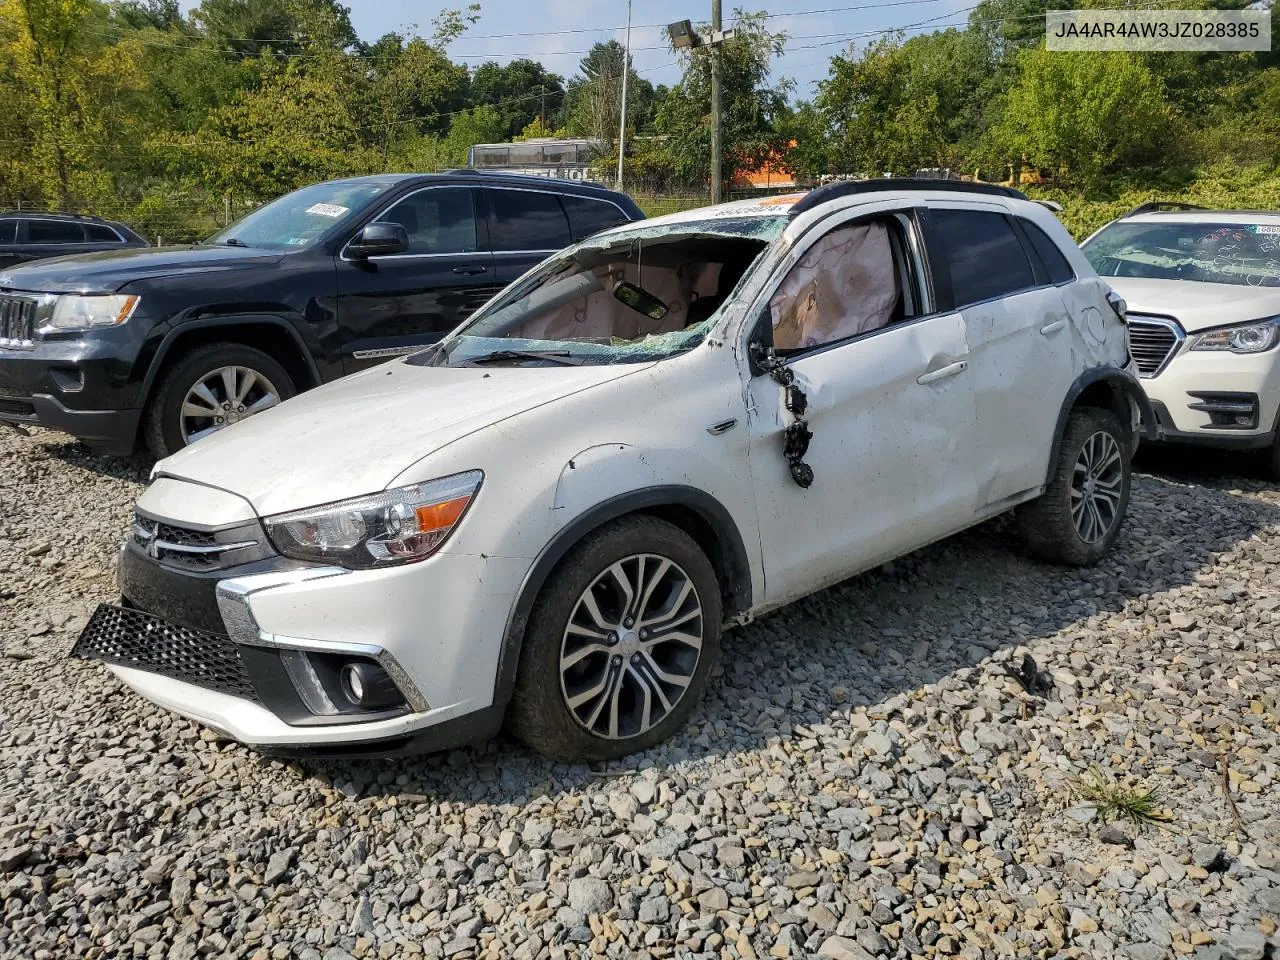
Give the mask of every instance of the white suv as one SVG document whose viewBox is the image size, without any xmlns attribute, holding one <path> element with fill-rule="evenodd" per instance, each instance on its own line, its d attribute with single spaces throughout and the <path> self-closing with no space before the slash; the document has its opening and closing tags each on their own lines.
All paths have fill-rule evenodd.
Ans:
<svg viewBox="0 0 1280 960">
<path fill-rule="evenodd" d="M 123 604 L 99 608 L 73 653 L 101 660 L 140 694 L 243 742 L 280 753 L 389 752 L 442 748 L 494 733 L 503 722 L 544 755 L 575 760 L 617 757 L 667 738 L 691 713 L 717 659 L 720 630 L 1015 507 L 1031 551 L 1052 561 L 1088 565 L 1113 545 L 1125 512 L 1144 394 L 1127 365 L 1124 324 L 1086 260 L 1051 213 L 1012 190 L 978 185 L 888 180 L 830 185 L 806 195 L 727 204 L 618 228 L 561 252 L 519 279 L 437 346 L 312 391 L 159 462 L 118 563 Z"/>
<path fill-rule="evenodd" d="M 1280 410 L 1280 266 L 1280 213 L 1207 210 L 1181 203 L 1149 203 L 1104 227 L 1082 244 L 1086 257 L 1128 304 L 1130 346 L 1164 440 L 1228 448 L 1265 450 L 1271 475 L 1280 480 L 1280 442 L 1276 441 Z"/>
</svg>

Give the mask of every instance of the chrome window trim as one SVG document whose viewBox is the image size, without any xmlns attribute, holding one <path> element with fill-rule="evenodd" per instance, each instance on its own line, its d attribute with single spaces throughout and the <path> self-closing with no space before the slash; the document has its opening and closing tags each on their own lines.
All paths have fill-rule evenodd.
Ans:
<svg viewBox="0 0 1280 960">
<path fill-rule="evenodd" d="M 1174 318 L 1150 314 L 1129 312 L 1126 316 L 1126 352 L 1129 352 L 1128 329 L 1129 323 L 1135 320 L 1162 326 L 1170 330 L 1175 335 L 1175 344 L 1157 369 L 1149 374 L 1139 373 L 1139 379 L 1153 379 L 1161 374 L 1178 354 L 1182 352 L 1187 338 L 1186 332 Z"/>
</svg>

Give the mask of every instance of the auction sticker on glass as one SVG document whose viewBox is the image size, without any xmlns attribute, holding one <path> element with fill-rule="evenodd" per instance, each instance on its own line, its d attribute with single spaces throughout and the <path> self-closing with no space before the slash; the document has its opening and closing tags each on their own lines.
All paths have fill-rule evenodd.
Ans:
<svg viewBox="0 0 1280 960">
<path fill-rule="evenodd" d="M 1207 10 L 1079 9 L 1081 10 L 1046 10 L 1046 46 L 1049 51 L 1271 51 L 1271 14 L 1269 10 Z"/>
</svg>

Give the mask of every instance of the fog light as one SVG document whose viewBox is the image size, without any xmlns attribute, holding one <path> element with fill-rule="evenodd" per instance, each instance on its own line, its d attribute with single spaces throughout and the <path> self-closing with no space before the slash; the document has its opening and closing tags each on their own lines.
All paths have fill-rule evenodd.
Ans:
<svg viewBox="0 0 1280 960">
<path fill-rule="evenodd" d="M 365 709 L 376 709 L 400 705 L 403 701 L 403 696 L 389 675 L 378 665 L 367 662 L 350 662 L 341 667 L 340 678 L 342 692 L 352 705 Z"/>
</svg>

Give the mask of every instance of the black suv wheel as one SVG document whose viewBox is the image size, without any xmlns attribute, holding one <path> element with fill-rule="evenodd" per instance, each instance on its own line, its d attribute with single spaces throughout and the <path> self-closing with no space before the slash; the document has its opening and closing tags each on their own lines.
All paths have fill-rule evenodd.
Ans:
<svg viewBox="0 0 1280 960">
<path fill-rule="evenodd" d="M 1115 413 L 1100 408 L 1080 407 L 1071 412 L 1049 484 L 1042 496 L 1019 507 L 1016 516 L 1022 538 L 1032 552 L 1046 561 L 1076 566 L 1092 565 L 1102 558 L 1116 540 L 1127 509 L 1131 480 L 1130 454 L 1133 448 L 1132 432 L 1123 428 Z"/>
<path fill-rule="evenodd" d="M 701 695 L 719 654 L 721 607 L 718 582 L 710 562 L 692 538 L 675 526 L 651 516 L 623 517 L 595 532 L 571 551 L 552 574 L 532 610 L 522 648 L 516 686 L 507 715 L 508 726 L 523 742 L 548 758 L 574 762 L 618 758 L 666 740 L 685 722 Z"/>
<path fill-rule="evenodd" d="M 297 394 L 293 380 L 281 365 L 266 353 L 251 347 L 229 343 L 215 343 L 198 347 L 183 355 L 165 372 L 144 416 L 143 430 L 148 447 L 157 458 L 162 458 L 206 436 L 274 406 Z"/>
</svg>

